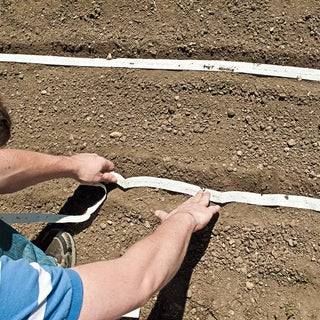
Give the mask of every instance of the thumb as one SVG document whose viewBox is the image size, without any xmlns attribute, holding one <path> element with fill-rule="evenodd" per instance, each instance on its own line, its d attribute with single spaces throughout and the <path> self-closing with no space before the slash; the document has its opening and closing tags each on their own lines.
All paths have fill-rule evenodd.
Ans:
<svg viewBox="0 0 320 320">
<path fill-rule="evenodd" d="M 163 221 L 167 218 L 168 214 L 167 212 L 161 210 L 157 210 L 156 209 L 155 214 L 161 221 Z"/>
<path fill-rule="evenodd" d="M 106 173 L 103 173 L 101 177 L 101 181 L 107 183 L 115 183 L 117 182 L 117 178 L 111 173 L 110 173 L 104 172 Z"/>
</svg>

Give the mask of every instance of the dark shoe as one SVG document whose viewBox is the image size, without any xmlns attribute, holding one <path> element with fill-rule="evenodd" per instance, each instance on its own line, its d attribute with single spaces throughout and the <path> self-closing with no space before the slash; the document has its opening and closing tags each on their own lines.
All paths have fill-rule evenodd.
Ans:
<svg viewBox="0 0 320 320">
<path fill-rule="evenodd" d="M 76 254 L 75 243 L 72 236 L 68 232 L 64 231 L 60 231 L 55 235 L 45 251 L 46 255 L 53 257 L 56 261 L 58 266 L 65 268 L 70 268 L 76 266 Z"/>
</svg>

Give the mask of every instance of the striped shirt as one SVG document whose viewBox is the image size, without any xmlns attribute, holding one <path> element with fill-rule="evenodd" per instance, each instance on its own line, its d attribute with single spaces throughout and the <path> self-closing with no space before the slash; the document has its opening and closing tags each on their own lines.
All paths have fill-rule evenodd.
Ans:
<svg viewBox="0 0 320 320">
<path fill-rule="evenodd" d="M 13 260 L 3 255 L 0 259 L 0 319 L 17 320 L 26 319 L 31 320 L 54 319 L 59 320 L 66 319 L 70 320 L 77 319 L 81 309 L 83 293 L 82 284 L 80 277 L 74 270 L 57 267 L 41 266 L 36 262 L 29 263 L 26 259 Z"/>
</svg>

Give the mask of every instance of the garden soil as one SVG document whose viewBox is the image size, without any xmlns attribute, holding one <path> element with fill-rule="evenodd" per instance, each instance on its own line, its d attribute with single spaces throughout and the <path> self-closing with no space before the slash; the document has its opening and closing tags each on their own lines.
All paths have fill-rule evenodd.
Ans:
<svg viewBox="0 0 320 320">
<path fill-rule="evenodd" d="M 262 193 L 279 193 L 320 197 L 320 85 L 316 82 L 215 72 L 187 72 L 46 66 L 9 63 L 0 63 L 0 91 L 13 119 L 13 135 L 7 147 L 64 155 L 93 151 L 115 162 L 116 171 L 126 177 L 145 175 L 174 179 L 221 191 L 235 190 Z M 0 52 L 106 58 L 111 57 L 226 60 L 320 68 L 320 4 L 318 0 L 251 0 L 245 1 L 231 0 L 211 1 L 183 0 L 100 1 L 52 0 L 32 1 L 0 0 Z M 141 309 L 141 319 L 202 319 L 207 320 L 240 319 L 320 319 L 320 214 L 312 211 L 277 207 L 272 208 L 233 203 L 222 206 L 219 216 L 204 230 L 193 235 L 187 256 L 177 276 Z M 87 223 L 68 227 L 74 233 L 79 264 L 120 257 L 134 242 L 151 233 L 160 224 L 153 212 L 158 209 L 170 211 L 188 197 L 147 187 L 127 190 L 113 189 L 95 217 Z M 1 212 L 30 212 L 57 213 L 79 184 L 71 180 L 61 179 L 43 183 L 11 195 L 1 195 Z M 37 223 L 15 226 L 24 235 L 34 240 L 46 224 Z"/>
</svg>

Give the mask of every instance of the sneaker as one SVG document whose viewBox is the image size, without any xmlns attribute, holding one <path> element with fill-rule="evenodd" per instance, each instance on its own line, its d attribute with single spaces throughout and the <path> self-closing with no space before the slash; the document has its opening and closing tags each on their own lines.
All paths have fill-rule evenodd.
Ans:
<svg viewBox="0 0 320 320">
<path fill-rule="evenodd" d="M 68 232 L 64 231 L 60 231 L 55 235 L 45 251 L 46 255 L 53 257 L 56 261 L 58 266 L 65 268 L 70 268 L 76 266 L 76 254 L 75 243 L 73 237 Z"/>
</svg>

